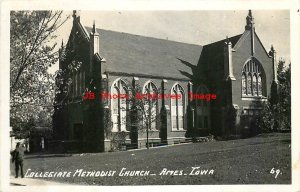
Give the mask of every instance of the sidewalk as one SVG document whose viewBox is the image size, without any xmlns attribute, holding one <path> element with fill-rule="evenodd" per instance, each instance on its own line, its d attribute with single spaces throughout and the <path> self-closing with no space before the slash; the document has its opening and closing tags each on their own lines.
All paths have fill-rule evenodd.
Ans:
<svg viewBox="0 0 300 192">
<path fill-rule="evenodd" d="M 75 155 L 77 154 L 66 154 L 68 153 L 59 154 L 43 153 L 32 153 L 34 154 L 28 153 L 30 154 L 25 154 L 25 159 L 35 158 L 39 158 L 54 157 L 70 157 Z"/>
<path fill-rule="evenodd" d="M 67 184 L 61 183 L 50 181 L 43 180 L 39 179 L 23 178 L 19 177 L 20 178 L 16 178 L 12 176 L 10 176 L 10 185 L 15 186 L 41 186 L 46 185 L 44 186 L 49 185 L 69 185 Z"/>
</svg>

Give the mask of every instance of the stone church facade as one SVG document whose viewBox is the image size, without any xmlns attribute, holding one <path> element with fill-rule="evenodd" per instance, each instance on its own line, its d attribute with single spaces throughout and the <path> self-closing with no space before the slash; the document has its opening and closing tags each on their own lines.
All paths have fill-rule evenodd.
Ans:
<svg viewBox="0 0 300 192">
<path fill-rule="evenodd" d="M 183 142 L 187 139 L 209 135 L 222 136 L 236 135 L 245 136 L 253 135 L 259 132 L 255 123 L 256 118 L 262 108 L 262 104 L 277 90 L 276 53 L 273 47 L 267 52 L 255 31 L 254 19 L 250 10 L 246 20 L 244 33 L 203 46 L 184 43 L 105 30 L 96 28 L 94 24 L 91 28 L 81 25 L 79 12 L 73 11 L 73 25 L 67 44 L 61 46 L 59 67 L 62 72 L 59 88 L 61 92 L 56 95 L 57 104 L 53 118 L 54 132 L 56 140 L 60 141 L 70 148 L 79 148 L 84 151 L 111 151 L 113 136 L 120 134 L 124 134 L 124 141 L 129 148 L 142 148 L 146 146 L 148 134 L 148 141 L 151 145 L 168 144 Z M 118 95 L 131 93 L 135 87 L 141 87 L 140 92 L 149 93 L 180 95 L 181 97 L 176 99 L 168 98 L 159 98 L 152 106 L 151 113 L 156 119 L 152 121 L 146 131 L 139 130 L 139 126 L 143 124 L 143 118 L 137 118 L 140 114 L 134 115 L 128 103 L 128 98 L 118 98 L 102 99 L 101 94 L 106 93 Z M 216 98 L 209 101 L 197 98 L 190 98 L 190 93 L 201 95 L 215 94 Z M 89 92 L 94 94 L 95 99 L 83 99 L 84 95 Z"/>
</svg>

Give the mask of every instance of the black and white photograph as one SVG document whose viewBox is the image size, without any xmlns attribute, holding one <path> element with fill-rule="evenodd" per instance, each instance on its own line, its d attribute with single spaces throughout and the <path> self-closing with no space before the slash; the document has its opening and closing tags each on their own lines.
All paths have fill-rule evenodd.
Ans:
<svg viewBox="0 0 300 192">
<path fill-rule="evenodd" d="M 212 9 L 198 6 L 187 9 L 167 9 L 165 4 L 160 10 L 155 6 L 141 9 L 129 0 L 126 10 L 119 6 L 102 9 L 99 2 L 89 9 L 85 6 L 56 7 L 52 6 L 32 8 L 18 4 L 15 8 L 12 3 L 2 4 L 2 13 L 1 38 L 1 54 L 4 58 L 1 85 L 1 157 L 6 159 L 1 164 L 1 183 L 7 191 L 16 191 L 55 188 L 60 191 L 80 187 L 96 187 L 96 191 L 112 190 L 116 187 L 130 187 L 123 190 L 182 191 L 199 191 L 207 187 L 208 191 L 268 191 L 299 191 L 299 173 L 300 169 L 299 152 L 299 131 L 295 123 L 294 102 L 298 97 L 291 95 L 297 87 L 297 77 L 299 57 L 294 54 L 299 48 L 299 20 L 299 11 L 288 0 L 285 7 L 268 8 L 263 0 L 261 5 L 266 7 L 248 6 Z"/>
</svg>

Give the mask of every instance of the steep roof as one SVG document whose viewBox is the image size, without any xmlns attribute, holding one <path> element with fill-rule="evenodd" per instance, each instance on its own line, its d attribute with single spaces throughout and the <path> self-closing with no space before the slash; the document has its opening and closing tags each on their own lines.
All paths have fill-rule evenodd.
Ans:
<svg viewBox="0 0 300 192">
<path fill-rule="evenodd" d="M 224 74 L 224 64 L 223 66 L 224 58 L 224 44 L 227 40 L 225 37 L 225 39 L 203 46 L 201 57 L 197 67 L 197 72 L 198 76 L 194 77 L 199 80 L 210 79 L 219 80 L 223 78 Z M 234 48 L 242 38 L 243 33 L 229 38 L 227 39 L 232 43 L 232 47 Z M 208 84 L 212 84 L 214 82 L 205 82 Z M 221 82 L 223 81 L 219 81 L 217 82 Z"/>
<path fill-rule="evenodd" d="M 227 41 L 226 37 L 225 39 L 209 44 L 203 46 L 203 49 L 208 49 L 214 52 L 216 51 L 219 52 L 219 51 L 223 52 L 224 47 L 224 43 Z M 239 41 L 243 34 L 241 34 L 231 37 L 229 37 L 228 40 L 232 43 L 232 47 L 234 48 L 238 41 Z"/>
<path fill-rule="evenodd" d="M 121 72 L 131 74 L 146 74 L 159 77 L 187 79 L 191 79 L 193 74 L 193 68 L 197 67 L 202 50 L 202 46 L 154 38 L 107 30 L 97 29 L 97 31 L 100 35 L 100 55 L 106 59 L 107 65 L 107 71 L 112 72 Z M 90 27 L 85 27 L 89 34 L 92 30 Z"/>
</svg>

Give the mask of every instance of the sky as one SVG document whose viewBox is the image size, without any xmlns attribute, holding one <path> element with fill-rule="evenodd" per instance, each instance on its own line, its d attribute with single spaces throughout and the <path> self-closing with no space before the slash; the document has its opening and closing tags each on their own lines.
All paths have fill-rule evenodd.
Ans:
<svg viewBox="0 0 300 192">
<path fill-rule="evenodd" d="M 199 10 L 195 11 L 79 11 L 81 23 L 85 26 L 92 26 L 94 19 L 97 28 L 146 36 L 193 44 L 204 45 L 224 39 L 224 38 L 234 36 L 243 33 L 246 22 L 246 17 L 249 10 L 228 10 L 224 11 L 220 10 L 216 11 L 208 10 Z M 252 15 L 254 16 L 255 30 L 267 51 L 270 50 L 272 44 L 277 52 L 277 59 L 282 58 L 288 63 L 290 62 L 290 15 L 289 10 L 252 10 Z M 67 42 L 72 26 L 72 16 L 58 31 L 58 36 L 57 40 L 59 44 L 62 39 Z M 72 11 L 66 11 L 64 15 L 72 15 Z M 53 70 L 57 70 L 58 65 L 54 65 Z"/>
</svg>

